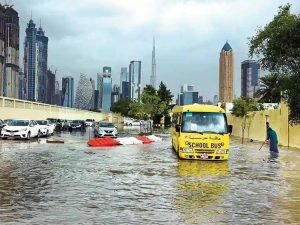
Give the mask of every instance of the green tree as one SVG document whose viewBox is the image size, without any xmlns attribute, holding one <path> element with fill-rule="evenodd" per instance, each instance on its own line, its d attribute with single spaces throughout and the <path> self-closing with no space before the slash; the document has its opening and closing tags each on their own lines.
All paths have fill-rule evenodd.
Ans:
<svg viewBox="0 0 300 225">
<path fill-rule="evenodd" d="M 254 37 L 250 38 L 250 51 L 249 49 L 250 56 L 256 55 L 261 58 L 260 63 L 261 61 L 262 68 L 268 70 L 272 72 L 277 70 L 277 72 L 282 71 L 288 72 L 298 70 L 300 65 L 300 15 L 295 15 L 290 12 L 291 5 L 287 3 L 287 5 L 279 7 L 278 15 L 275 15 L 272 21 L 264 27 L 259 29 Z"/>
<path fill-rule="evenodd" d="M 237 117 L 241 117 L 242 119 L 242 126 L 241 124 L 242 132 L 242 145 L 244 142 L 244 135 L 247 123 L 247 120 L 250 118 L 249 113 L 253 111 L 257 111 L 259 106 L 257 100 L 252 98 L 249 98 L 241 97 L 237 99 L 236 98 L 233 102 L 233 105 L 232 114 Z"/>
<path fill-rule="evenodd" d="M 141 102 L 138 101 L 134 101 L 130 103 L 129 108 L 130 109 L 128 113 L 129 116 L 137 119 L 143 119 L 147 118 L 147 112 L 145 110 L 144 104 Z"/>
<path fill-rule="evenodd" d="M 111 110 L 113 112 L 117 113 L 121 113 L 121 115 L 127 117 L 125 116 L 129 116 L 129 113 L 131 101 L 132 100 L 122 99 L 112 105 Z"/>
<path fill-rule="evenodd" d="M 162 102 L 166 102 L 167 105 L 171 104 L 173 97 L 173 96 L 170 90 L 169 89 L 168 90 L 166 86 L 162 81 L 159 86 L 159 88 L 157 92 L 157 94 L 161 100 Z"/>
<path fill-rule="evenodd" d="M 272 73 L 270 74 L 260 78 L 260 88 L 255 94 L 256 97 L 260 99 L 258 100 L 263 103 L 269 102 L 274 103 L 280 103 L 282 95 L 283 92 L 286 91 L 288 84 L 288 76 L 282 75 L 278 73 Z"/>
<path fill-rule="evenodd" d="M 260 61 L 263 69 L 273 72 L 289 75 L 288 80 L 289 80 L 285 96 L 290 110 L 289 118 L 291 123 L 300 123 L 300 104 L 297 103 L 300 102 L 299 90 L 299 86 L 295 85 L 300 83 L 300 14 L 293 14 L 289 11 L 292 5 L 288 4 L 280 7 L 278 13 L 274 16 L 273 20 L 264 27 L 259 29 L 256 34 L 251 39 L 250 37 L 249 50 L 250 56 L 256 55 L 261 58 Z"/>
</svg>

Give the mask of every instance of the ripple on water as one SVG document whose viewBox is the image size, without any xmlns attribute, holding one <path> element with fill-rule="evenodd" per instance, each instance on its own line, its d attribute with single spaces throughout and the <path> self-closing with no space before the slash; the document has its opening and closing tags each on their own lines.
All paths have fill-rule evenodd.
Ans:
<svg viewBox="0 0 300 225">
<path fill-rule="evenodd" d="M 182 161 L 177 159 L 170 146 L 170 138 L 163 132 L 161 142 L 145 146 L 119 146 L 112 148 L 89 148 L 86 144 L 87 136 L 63 133 L 59 138 L 66 141 L 64 145 L 50 145 L 40 142 L 31 143 L 0 141 L 0 223 L 51 224 L 210 224 L 297 224 L 300 219 L 299 211 L 300 205 L 300 163 L 298 154 L 299 150 L 282 148 L 279 159 L 275 161 L 268 161 L 269 154 L 266 150 L 258 152 L 260 143 L 247 143 L 243 146 L 239 144 L 239 140 L 232 139 L 230 161 L 218 163 L 212 162 Z"/>
</svg>

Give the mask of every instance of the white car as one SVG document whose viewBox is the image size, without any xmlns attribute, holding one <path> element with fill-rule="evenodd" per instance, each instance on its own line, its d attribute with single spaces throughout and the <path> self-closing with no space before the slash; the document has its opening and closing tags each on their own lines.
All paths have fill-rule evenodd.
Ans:
<svg viewBox="0 0 300 225">
<path fill-rule="evenodd" d="M 46 120 L 38 120 L 36 121 L 40 126 L 40 130 L 42 134 L 42 135 L 47 137 L 54 134 L 55 124 L 50 123 L 50 121 Z"/>
<path fill-rule="evenodd" d="M 40 127 L 35 120 L 12 120 L 2 129 L 1 133 L 1 137 L 2 139 L 13 138 L 18 138 L 30 140 L 33 137 L 40 137 L 41 135 Z"/>
<path fill-rule="evenodd" d="M 95 121 L 92 119 L 86 119 L 85 123 L 86 125 L 87 126 L 91 126 L 89 127 L 93 126 L 93 125 Z"/>
<path fill-rule="evenodd" d="M 117 129 L 113 123 L 109 122 L 108 122 L 100 121 L 102 122 L 95 123 L 94 132 L 94 136 L 97 137 L 116 137 L 118 136 L 118 132 Z"/>
<path fill-rule="evenodd" d="M 141 125 L 141 121 L 137 120 L 130 120 L 126 121 L 125 125 L 130 126 L 140 126 Z"/>
</svg>

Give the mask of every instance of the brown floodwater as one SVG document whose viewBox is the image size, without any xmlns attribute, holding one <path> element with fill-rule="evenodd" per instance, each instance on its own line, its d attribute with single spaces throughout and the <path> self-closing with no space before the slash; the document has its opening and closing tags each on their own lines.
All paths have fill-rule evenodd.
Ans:
<svg viewBox="0 0 300 225">
<path fill-rule="evenodd" d="M 300 149 L 293 149 L 281 148 L 279 159 L 269 159 L 269 153 L 266 147 L 259 151 L 260 143 L 253 142 L 241 145 L 238 139 L 231 139 L 230 158 L 228 162 L 216 162 L 182 161 L 172 152 L 171 141 L 167 131 L 157 131 L 157 135 L 162 137 L 162 141 L 149 145 L 121 146 L 105 148 L 89 148 L 86 144 L 90 134 L 72 133 L 55 134 L 54 139 L 65 140 L 65 144 L 46 144 L 44 140 L 28 142 L 8 140 L 0 142 L 0 224 L 137 224 L 300 224 Z M 134 136 L 139 132 L 133 129 L 123 131 L 123 136 Z"/>
</svg>

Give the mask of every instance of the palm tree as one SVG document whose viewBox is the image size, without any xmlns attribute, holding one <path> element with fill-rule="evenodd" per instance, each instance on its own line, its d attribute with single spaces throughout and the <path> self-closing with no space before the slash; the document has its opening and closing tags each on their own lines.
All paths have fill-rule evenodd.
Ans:
<svg viewBox="0 0 300 225">
<path fill-rule="evenodd" d="M 276 73 L 272 73 L 270 74 L 260 78 L 260 88 L 255 94 L 256 97 L 260 99 L 258 101 L 263 102 L 280 103 L 281 99 L 282 95 L 281 97 L 282 92 L 286 90 L 286 86 L 288 79 L 287 75 L 283 75 Z"/>
</svg>

